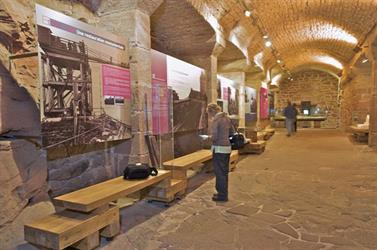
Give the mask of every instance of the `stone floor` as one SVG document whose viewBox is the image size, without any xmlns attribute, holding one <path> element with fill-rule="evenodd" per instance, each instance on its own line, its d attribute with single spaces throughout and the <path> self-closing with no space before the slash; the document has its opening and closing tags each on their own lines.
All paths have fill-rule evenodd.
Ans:
<svg viewBox="0 0 377 250">
<path fill-rule="evenodd" d="M 141 202 L 122 211 L 122 229 L 124 233 L 118 236 L 111 242 L 102 242 L 102 249 L 250 249 L 264 250 L 277 249 L 308 250 L 315 249 L 348 250 L 377 249 L 377 153 L 370 150 L 367 146 L 353 144 L 345 135 L 333 130 L 302 130 L 292 137 L 286 137 L 284 131 L 278 131 L 268 143 L 265 153 L 261 155 L 250 155 L 240 161 L 235 171 L 230 174 L 230 201 L 226 203 L 216 203 L 210 200 L 213 193 L 214 180 L 210 174 L 200 176 L 203 180 L 210 178 L 180 201 L 165 209 L 161 204 Z"/>
</svg>

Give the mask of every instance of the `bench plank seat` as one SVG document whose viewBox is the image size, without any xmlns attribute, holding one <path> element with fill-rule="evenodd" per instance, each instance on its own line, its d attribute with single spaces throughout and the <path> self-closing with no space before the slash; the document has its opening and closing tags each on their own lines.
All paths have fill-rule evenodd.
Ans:
<svg viewBox="0 0 377 250">
<path fill-rule="evenodd" d="M 368 134 L 369 132 L 369 128 L 361 128 L 354 125 L 349 127 L 351 128 L 350 129 L 352 133 L 359 133 Z"/>
<path fill-rule="evenodd" d="M 147 179 L 139 180 L 129 180 L 125 181 L 123 177 L 119 177 L 103 182 L 70 193 L 54 198 L 54 203 L 59 206 L 69 209 L 84 212 L 89 212 L 119 198 L 126 196 L 147 187 L 158 183 L 171 176 L 171 171 L 159 170 L 158 176 L 151 176 Z"/>
<path fill-rule="evenodd" d="M 178 168 L 187 170 L 188 169 L 197 165 L 201 163 L 212 159 L 212 154 L 211 150 L 209 150 L 203 149 L 187 155 L 168 161 L 164 162 L 163 164 L 165 168 L 170 169 L 176 169 Z"/>
<path fill-rule="evenodd" d="M 24 230 L 25 240 L 34 245 L 52 249 L 63 249 L 74 244 L 87 237 L 96 233 L 100 230 L 111 224 L 119 224 L 119 208 L 115 206 L 111 206 L 108 210 L 101 214 L 88 214 L 76 212 L 68 210 L 64 210 L 58 213 L 53 214 L 29 224 L 25 225 Z"/>
</svg>

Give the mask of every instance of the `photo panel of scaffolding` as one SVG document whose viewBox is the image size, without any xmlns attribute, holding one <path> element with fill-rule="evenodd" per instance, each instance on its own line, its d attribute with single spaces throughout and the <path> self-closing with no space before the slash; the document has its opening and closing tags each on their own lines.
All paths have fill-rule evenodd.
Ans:
<svg viewBox="0 0 377 250">
<path fill-rule="evenodd" d="M 218 85 L 217 87 L 218 99 L 218 103 L 222 108 L 223 112 L 225 112 L 229 115 L 235 118 L 238 118 L 239 112 L 239 106 L 238 106 L 240 94 L 235 82 L 232 80 L 227 78 L 220 75 L 217 75 L 217 81 Z"/>
<path fill-rule="evenodd" d="M 47 148 L 70 146 L 131 138 L 131 77 L 128 65 L 127 39 L 112 34 L 65 15 L 42 6 L 36 4 L 37 29 L 40 73 L 40 103 L 43 146 Z"/>
</svg>

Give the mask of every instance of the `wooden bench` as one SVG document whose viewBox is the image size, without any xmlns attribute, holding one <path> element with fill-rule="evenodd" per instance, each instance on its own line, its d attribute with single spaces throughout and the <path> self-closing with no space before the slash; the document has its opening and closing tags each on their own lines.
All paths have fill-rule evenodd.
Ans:
<svg viewBox="0 0 377 250">
<path fill-rule="evenodd" d="M 275 129 L 271 128 L 264 128 L 266 129 L 262 130 L 268 134 L 266 136 L 267 140 L 271 138 L 274 134 L 275 133 Z"/>
<path fill-rule="evenodd" d="M 269 138 L 269 134 L 267 132 L 263 131 L 258 131 L 257 134 L 257 140 L 268 140 Z"/>
<path fill-rule="evenodd" d="M 65 209 L 63 211 L 26 225 L 24 226 L 25 240 L 38 247 L 44 249 L 63 249 L 70 246 L 80 249 L 93 249 L 99 245 L 99 235 L 109 238 L 111 238 L 118 234 L 120 229 L 119 207 L 110 205 L 109 203 L 123 197 L 152 186 L 154 187 L 167 189 L 172 186 L 171 179 L 171 171 L 159 170 L 158 176 L 151 176 L 147 179 L 143 180 L 124 180 L 122 176 L 103 182 L 57 197 L 53 199 L 54 204 Z"/>
<path fill-rule="evenodd" d="M 368 141 L 369 129 L 369 128 L 354 126 L 356 125 L 349 126 L 350 130 L 355 137 L 356 140 L 360 142 L 366 142 Z"/>
<path fill-rule="evenodd" d="M 183 194 L 187 187 L 187 181 L 188 177 L 187 172 L 190 169 L 200 167 L 204 165 L 203 163 L 212 159 L 212 151 L 207 149 L 203 149 L 192 153 L 163 163 L 165 169 L 168 169 L 172 171 L 172 177 L 174 182 L 180 180 L 185 182 L 178 186 L 181 190 L 180 189 L 179 193 Z M 235 167 L 238 161 L 238 150 L 233 150 L 230 156 L 229 170 L 232 171 Z"/>
<path fill-rule="evenodd" d="M 237 150 L 232 150 L 230 157 L 229 166 L 229 171 L 233 171 L 235 168 L 238 162 L 239 156 L 239 151 Z"/>
<path fill-rule="evenodd" d="M 265 150 L 266 145 L 266 141 L 262 140 L 258 140 L 257 142 L 251 142 L 247 144 L 241 149 L 239 150 L 239 154 L 260 154 L 264 152 Z"/>
</svg>

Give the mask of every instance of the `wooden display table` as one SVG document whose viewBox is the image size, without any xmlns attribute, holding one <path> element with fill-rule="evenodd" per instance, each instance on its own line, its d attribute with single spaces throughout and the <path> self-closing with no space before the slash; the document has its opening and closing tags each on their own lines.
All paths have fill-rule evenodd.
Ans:
<svg viewBox="0 0 377 250">
<path fill-rule="evenodd" d="M 328 118 L 325 116 L 310 116 L 298 115 L 297 118 L 297 126 L 301 128 L 320 128 L 321 126 L 321 122 L 326 120 Z M 274 119 L 275 121 L 275 125 L 278 127 L 285 127 L 285 117 L 283 116 L 275 116 Z"/>
<path fill-rule="evenodd" d="M 110 205 L 109 203 L 123 197 L 152 186 L 154 187 L 168 189 L 172 186 L 171 179 L 171 171 L 159 170 L 158 175 L 142 180 L 124 180 L 122 176 L 100 183 L 57 197 L 53 199 L 54 204 L 67 209 L 32 223 L 25 225 L 24 229 L 26 241 L 40 248 L 55 249 L 63 249 L 70 246 L 80 249 L 93 249 L 99 245 L 99 235 L 109 238 L 113 237 L 119 233 L 120 228 L 119 207 Z"/>
</svg>

